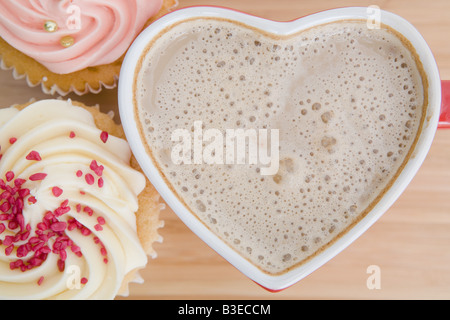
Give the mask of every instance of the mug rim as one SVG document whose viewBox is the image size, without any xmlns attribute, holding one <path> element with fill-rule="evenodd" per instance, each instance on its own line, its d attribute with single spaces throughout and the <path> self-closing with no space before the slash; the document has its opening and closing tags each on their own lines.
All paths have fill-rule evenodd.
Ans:
<svg viewBox="0 0 450 320">
<path fill-rule="evenodd" d="M 393 183 L 374 207 L 352 227 L 322 251 L 304 263 L 284 273 L 277 275 L 265 273 L 239 254 L 209 229 L 181 203 L 177 196 L 168 186 L 145 149 L 145 144 L 137 128 L 137 117 L 134 111 L 134 80 L 138 63 L 150 41 L 164 29 L 175 23 L 195 17 L 214 17 L 234 20 L 277 35 L 288 35 L 315 26 L 331 22 L 349 19 L 367 19 L 367 7 L 349 7 L 326 10 L 288 21 L 273 21 L 228 8 L 211 6 L 194 6 L 173 11 L 158 19 L 145 29 L 135 40 L 128 51 L 122 64 L 119 80 L 118 91 L 119 113 L 126 136 L 135 157 L 149 180 L 178 217 L 200 238 L 241 272 L 258 284 L 270 291 L 280 291 L 299 281 L 323 265 L 348 246 L 361 235 L 384 214 L 406 188 L 421 166 L 430 148 L 438 125 L 441 95 L 440 78 L 436 62 L 430 49 L 420 33 L 405 19 L 395 14 L 380 9 L 380 21 L 402 34 L 412 44 L 418 55 L 428 80 L 428 104 L 422 130 L 414 147 L 413 153 L 400 173 Z"/>
</svg>

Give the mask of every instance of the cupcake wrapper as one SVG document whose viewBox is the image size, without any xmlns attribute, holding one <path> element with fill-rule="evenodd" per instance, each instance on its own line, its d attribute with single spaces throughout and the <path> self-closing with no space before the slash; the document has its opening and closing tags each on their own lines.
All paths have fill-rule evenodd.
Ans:
<svg viewBox="0 0 450 320">
<path fill-rule="evenodd" d="M 5 71 L 11 71 L 12 75 L 15 80 L 21 80 L 25 79 L 28 86 L 32 88 L 40 85 L 43 92 L 50 95 L 54 95 L 57 94 L 63 97 L 71 93 L 74 93 L 80 96 L 90 93 L 96 94 L 100 92 L 104 89 L 113 89 L 117 87 L 119 77 L 114 75 L 114 83 L 111 85 L 106 84 L 102 81 L 98 81 L 99 87 L 96 89 L 92 88 L 90 84 L 86 82 L 85 89 L 81 90 L 72 85 L 69 90 L 64 90 L 56 84 L 52 85 L 51 87 L 47 87 L 44 82 L 48 79 L 44 76 L 40 81 L 36 82 L 32 82 L 29 77 L 27 73 L 20 74 L 14 66 L 7 66 L 3 60 L 0 55 L 0 68 Z"/>
</svg>

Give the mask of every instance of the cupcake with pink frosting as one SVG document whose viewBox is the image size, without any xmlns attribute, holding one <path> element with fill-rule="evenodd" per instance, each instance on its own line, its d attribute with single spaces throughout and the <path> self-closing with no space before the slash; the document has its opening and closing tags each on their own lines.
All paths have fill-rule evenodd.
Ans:
<svg viewBox="0 0 450 320">
<path fill-rule="evenodd" d="M 27 0 L 0 0 L 0 49 L 1 65 L 3 69 L 13 69 L 14 78 L 26 78 L 28 85 L 32 86 L 41 85 L 44 92 L 51 94 L 57 93 L 63 95 L 74 92 L 80 95 L 90 92 L 97 93 L 104 88 L 115 88 L 124 55 L 136 36 L 150 23 L 176 6 L 176 0 L 41 0 L 37 1 Z"/>
</svg>

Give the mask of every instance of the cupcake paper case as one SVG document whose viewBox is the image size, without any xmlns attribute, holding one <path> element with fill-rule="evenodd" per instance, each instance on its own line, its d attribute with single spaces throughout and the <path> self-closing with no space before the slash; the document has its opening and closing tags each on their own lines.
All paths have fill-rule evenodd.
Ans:
<svg viewBox="0 0 450 320">
<path fill-rule="evenodd" d="M 71 92 L 81 95 L 89 92 L 98 93 L 104 88 L 115 88 L 125 52 L 142 29 L 177 5 L 176 0 L 49 0 L 34 1 L 28 0 L 0 0 L 0 52 L 2 69 L 12 69 L 14 78 L 26 78 L 28 86 L 36 86 L 40 84 L 44 93 L 65 95 Z"/>
<path fill-rule="evenodd" d="M 109 116 L 92 107 L 88 107 L 75 102 L 59 100 L 44 100 L 0 110 L 0 299 L 111 299 L 120 294 L 126 294 L 129 281 L 139 280 L 137 272 L 146 265 L 148 255 L 156 256 L 151 244 L 161 240 L 157 230 L 163 225 L 158 216 L 161 208 L 158 194 L 141 172 L 131 153 L 120 126 L 115 124 Z"/>
</svg>

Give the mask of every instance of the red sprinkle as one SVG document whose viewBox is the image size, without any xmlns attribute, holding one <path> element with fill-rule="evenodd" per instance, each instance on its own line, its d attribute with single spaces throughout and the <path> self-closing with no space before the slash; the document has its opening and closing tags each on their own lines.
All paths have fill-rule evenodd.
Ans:
<svg viewBox="0 0 450 320">
<path fill-rule="evenodd" d="M 12 244 L 8 246 L 5 250 L 5 255 L 8 256 L 11 254 L 14 248 L 14 245 Z"/>
<path fill-rule="evenodd" d="M 66 213 L 70 211 L 71 209 L 71 208 L 67 206 L 63 206 L 63 205 L 59 207 L 54 211 L 56 216 L 58 217 L 61 216 Z"/>
<path fill-rule="evenodd" d="M 83 211 L 89 215 L 90 216 L 94 215 L 93 214 L 93 208 L 92 210 L 89 206 L 85 206 L 83 210 Z"/>
<path fill-rule="evenodd" d="M 103 178 L 99 178 L 98 181 L 98 187 L 101 188 L 103 187 L 104 183 L 104 182 Z"/>
<path fill-rule="evenodd" d="M 13 243 L 13 239 L 14 241 L 13 237 L 8 235 L 9 236 L 5 236 L 5 240 L 4 238 L 3 243 L 4 246 L 8 246 Z"/>
<path fill-rule="evenodd" d="M 82 277 L 80 281 L 81 283 L 82 284 L 86 284 L 88 281 L 88 279 L 84 277 L 83 278 Z"/>
<path fill-rule="evenodd" d="M 90 163 L 90 168 L 97 176 L 101 177 L 104 169 L 104 166 L 102 165 L 97 165 L 99 164 L 95 161 L 97 160 L 92 160 L 91 165 Z"/>
<path fill-rule="evenodd" d="M 37 201 L 35 197 L 34 196 L 30 196 L 28 199 L 28 202 L 32 204 L 35 204 Z"/>
<path fill-rule="evenodd" d="M 13 172 L 12 171 L 8 171 L 5 175 L 7 183 L 8 182 L 9 182 L 14 179 L 14 175 L 15 176 Z"/>
<path fill-rule="evenodd" d="M 98 217 L 97 220 L 100 225 L 104 225 L 106 222 L 104 218 L 102 217 Z"/>
<path fill-rule="evenodd" d="M 85 179 L 87 184 L 92 185 L 94 184 L 95 180 L 93 176 L 93 175 L 88 173 L 88 174 L 85 175 Z"/>
<path fill-rule="evenodd" d="M 106 131 L 102 131 L 100 137 L 101 140 L 105 143 L 107 142 L 109 135 Z"/>
<path fill-rule="evenodd" d="M 65 261 L 67 258 L 67 252 L 65 250 L 61 250 L 60 252 L 59 250 L 59 254 L 62 261 Z"/>
<path fill-rule="evenodd" d="M 31 151 L 26 157 L 27 160 L 30 160 L 41 161 L 42 159 L 40 155 L 37 151 Z"/>
<path fill-rule="evenodd" d="M 76 253 L 81 252 L 81 248 L 80 247 L 76 245 L 72 245 L 71 247 L 71 251 L 74 253 Z"/>
<path fill-rule="evenodd" d="M 24 257 L 28 254 L 29 250 L 26 245 L 22 245 L 18 247 L 16 256 L 20 258 L 23 257 Z"/>
<path fill-rule="evenodd" d="M 52 231 L 57 232 L 63 232 L 66 228 L 67 227 L 67 223 L 65 222 L 54 222 L 50 227 Z"/>
<path fill-rule="evenodd" d="M 76 136 L 74 131 L 71 131 L 69 135 L 69 137 L 72 139 L 76 137 L 74 136 Z"/>
<path fill-rule="evenodd" d="M 8 228 L 11 230 L 13 230 L 17 228 L 18 228 L 19 225 L 18 224 L 16 221 L 10 221 L 8 224 Z"/>
<path fill-rule="evenodd" d="M 52 192 L 55 197 L 58 197 L 62 195 L 63 191 L 61 188 L 55 186 L 55 187 L 52 188 Z"/>
<path fill-rule="evenodd" d="M 23 265 L 23 261 L 21 260 L 17 260 L 13 262 L 10 262 L 10 269 L 13 270 L 17 268 L 19 268 Z"/>
<path fill-rule="evenodd" d="M 81 170 L 78 170 L 76 173 L 77 177 L 81 177 L 83 174 Z"/>
<path fill-rule="evenodd" d="M 96 231 L 102 231 L 103 229 L 103 228 L 100 224 L 96 224 L 94 227 Z"/>
<path fill-rule="evenodd" d="M 92 160 L 90 165 L 90 169 L 94 171 L 98 168 L 98 162 L 97 164 L 96 160 Z"/>
<path fill-rule="evenodd" d="M 57 262 L 57 265 L 60 272 L 63 272 L 65 269 L 65 262 L 63 260 L 59 259 Z"/>
<path fill-rule="evenodd" d="M 14 144 L 17 140 L 17 138 L 13 137 L 12 136 L 9 140 L 10 144 Z"/>
<path fill-rule="evenodd" d="M 82 235 L 87 236 L 88 236 L 92 233 L 88 228 L 84 227 L 82 227 L 81 230 Z"/>
<path fill-rule="evenodd" d="M 73 218 L 72 220 L 69 221 L 69 224 L 67 229 L 70 231 L 74 230 L 78 228 L 78 226 L 76 222 L 75 223 Z"/>
<path fill-rule="evenodd" d="M 9 209 L 10 211 L 11 205 L 10 203 L 5 201 L 6 202 L 3 202 L 0 206 L 0 211 L 6 213 Z M 3 215 L 2 216 L 3 218 Z"/>
<path fill-rule="evenodd" d="M 29 178 L 29 180 L 34 181 L 39 181 L 45 179 L 45 177 L 48 175 L 44 173 L 37 173 L 32 175 Z"/>
<path fill-rule="evenodd" d="M 38 281 L 37 283 L 39 286 L 43 283 L 44 279 L 44 276 L 41 276 Z"/>
</svg>

